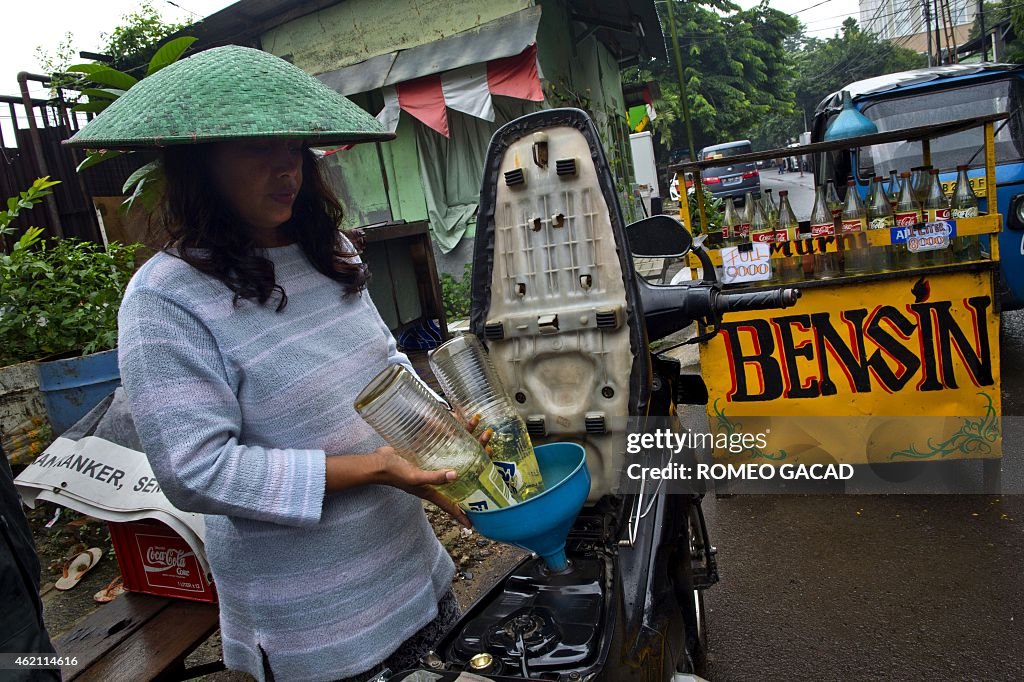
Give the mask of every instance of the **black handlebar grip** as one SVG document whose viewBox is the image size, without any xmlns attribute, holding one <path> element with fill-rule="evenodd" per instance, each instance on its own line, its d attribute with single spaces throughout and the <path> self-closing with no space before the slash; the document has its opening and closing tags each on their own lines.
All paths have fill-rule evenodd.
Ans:
<svg viewBox="0 0 1024 682">
<path fill-rule="evenodd" d="M 793 306 L 800 297 L 801 293 L 799 289 L 786 288 L 788 289 L 774 289 L 757 292 L 743 293 L 724 293 L 719 295 L 716 302 L 716 307 L 719 313 L 787 308 Z"/>
</svg>

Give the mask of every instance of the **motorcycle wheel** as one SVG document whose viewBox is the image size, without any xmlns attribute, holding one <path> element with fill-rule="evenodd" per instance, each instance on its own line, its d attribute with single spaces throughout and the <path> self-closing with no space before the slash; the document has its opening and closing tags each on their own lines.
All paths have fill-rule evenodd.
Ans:
<svg viewBox="0 0 1024 682">
<path fill-rule="evenodd" d="M 685 652 L 686 660 L 680 663 L 679 672 L 691 673 L 706 678 L 708 645 L 707 640 L 706 613 L 703 592 L 694 587 L 692 575 L 692 562 L 694 558 L 703 556 L 704 550 L 696 506 L 691 502 L 688 510 L 686 531 L 688 539 L 687 554 L 683 562 L 676 593 L 680 603 L 684 622 Z"/>
</svg>

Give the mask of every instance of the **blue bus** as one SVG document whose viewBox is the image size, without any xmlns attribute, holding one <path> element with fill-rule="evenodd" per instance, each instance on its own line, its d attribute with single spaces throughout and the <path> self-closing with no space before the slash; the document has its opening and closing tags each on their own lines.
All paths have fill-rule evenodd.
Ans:
<svg viewBox="0 0 1024 682">
<path fill-rule="evenodd" d="M 1010 113 L 1009 118 L 995 125 L 996 175 L 999 203 L 997 209 L 1004 217 L 1003 230 L 999 237 L 1002 277 L 1009 291 L 1002 301 L 1006 309 L 1024 308 L 1024 110 L 1024 65 L 984 63 L 942 66 L 890 74 L 853 83 L 842 89 L 850 92 L 856 107 L 878 127 L 879 132 L 926 125 L 996 113 Z M 888 179 L 892 169 L 902 172 L 923 164 L 920 143 L 895 142 L 859 149 L 854 154 L 840 153 L 818 155 L 815 160 L 818 178 L 833 178 L 841 188 L 849 175 L 853 176 L 862 195 L 866 194 L 870 177 L 878 175 Z M 931 164 L 939 170 L 942 184 L 956 182 L 956 165 L 969 164 L 969 176 L 983 212 L 989 210 L 984 195 L 985 158 L 982 126 L 931 140 Z M 825 98 L 816 108 L 811 141 L 821 141 L 828 126 L 842 108 L 841 91 Z"/>
</svg>

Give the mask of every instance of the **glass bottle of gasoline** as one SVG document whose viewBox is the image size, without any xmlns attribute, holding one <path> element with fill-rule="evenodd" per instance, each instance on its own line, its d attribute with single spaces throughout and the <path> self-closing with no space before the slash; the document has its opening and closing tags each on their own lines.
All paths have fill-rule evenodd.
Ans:
<svg viewBox="0 0 1024 682">
<path fill-rule="evenodd" d="M 755 201 L 752 192 L 745 192 L 743 209 L 739 213 L 739 218 L 740 216 L 738 243 L 745 243 L 750 241 L 749 236 L 753 214 Z"/>
<path fill-rule="evenodd" d="M 868 230 L 888 230 L 895 225 L 894 215 L 887 191 L 882 188 L 882 177 L 875 177 L 875 191 L 869 196 L 867 208 Z M 905 250 L 901 245 L 888 245 L 871 247 L 873 268 L 877 272 L 901 269 L 903 265 Z"/>
<path fill-rule="evenodd" d="M 723 227 L 722 232 L 724 245 L 733 245 L 737 244 L 735 236 L 738 234 L 739 222 L 738 212 L 735 207 L 734 197 L 726 197 L 725 207 L 723 215 Z"/>
<path fill-rule="evenodd" d="M 854 179 L 850 178 L 847 182 L 846 194 L 840 218 L 840 228 L 843 253 L 843 265 L 845 274 L 852 275 L 863 274 L 871 271 L 870 251 L 865 230 L 867 217 L 865 207 L 859 196 Z"/>
<path fill-rule="evenodd" d="M 782 189 L 779 193 L 779 203 L 778 216 L 775 227 L 776 244 L 780 244 L 783 249 L 784 257 L 774 260 L 778 267 L 780 281 L 786 283 L 801 281 L 803 277 L 802 257 L 795 250 L 797 245 L 796 241 L 799 231 L 798 221 L 791 207 L 788 197 L 788 191 Z"/>
<path fill-rule="evenodd" d="M 911 173 L 904 171 L 901 175 L 901 192 L 894 210 L 894 218 L 896 225 L 905 235 L 909 233 L 911 227 L 924 221 L 920 205 L 914 196 Z M 905 257 L 907 267 L 914 268 L 929 264 L 931 259 L 926 256 L 926 252 L 920 253 L 910 252 L 904 244 L 901 248 L 907 250 Z"/>
<path fill-rule="evenodd" d="M 912 168 L 912 176 L 911 180 L 912 190 L 915 198 L 922 207 L 928 194 L 930 188 L 929 184 L 930 178 L 929 172 L 932 166 L 920 166 Z"/>
<path fill-rule="evenodd" d="M 827 209 L 830 211 L 834 218 L 838 218 L 842 210 L 842 203 L 839 197 L 833 179 L 827 180 L 826 197 Z"/>
<path fill-rule="evenodd" d="M 763 203 L 757 195 L 753 200 L 753 204 L 750 227 L 750 241 L 753 243 L 770 243 L 774 242 L 774 231 L 771 223 L 770 216 L 766 211 Z"/>
<path fill-rule="evenodd" d="M 949 202 L 942 189 L 939 179 L 939 170 L 932 168 L 927 171 L 927 180 L 928 186 L 923 205 L 926 222 L 935 222 L 946 221 L 950 216 Z M 950 264 L 953 260 L 953 253 L 950 247 L 932 252 L 935 264 Z"/>
<path fill-rule="evenodd" d="M 979 209 L 978 200 L 970 184 L 967 172 L 969 166 L 962 165 L 957 166 L 958 176 L 951 200 L 951 218 L 956 219 L 974 218 L 979 216 Z M 977 260 L 981 258 L 980 240 L 977 234 L 956 238 L 954 247 L 957 252 L 958 260 Z"/>
<path fill-rule="evenodd" d="M 779 208 L 776 204 L 773 197 L 773 191 L 770 187 L 764 190 L 764 194 L 762 198 L 762 207 L 768 220 L 773 224 L 777 223 L 779 212 Z"/>
<path fill-rule="evenodd" d="M 827 242 L 833 242 L 835 237 L 835 218 L 828 205 L 825 186 L 819 185 L 816 191 L 814 204 L 810 218 L 810 234 L 815 239 L 814 246 L 814 279 L 826 279 L 834 277 L 838 274 L 838 264 L 835 253 L 826 251 Z"/>
<path fill-rule="evenodd" d="M 894 208 L 899 199 L 900 193 L 900 181 L 896 169 L 891 169 L 890 174 L 889 181 L 885 191 L 887 197 L 891 208 Z"/>
</svg>

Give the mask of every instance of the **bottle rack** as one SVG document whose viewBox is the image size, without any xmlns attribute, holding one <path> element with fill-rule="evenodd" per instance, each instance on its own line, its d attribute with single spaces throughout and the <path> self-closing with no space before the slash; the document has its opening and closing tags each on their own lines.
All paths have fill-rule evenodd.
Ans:
<svg viewBox="0 0 1024 682">
<path fill-rule="evenodd" d="M 738 164 L 825 152 L 850 151 L 859 148 L 896 141 L 921 142 L 923 163 L 930 164 L 930 143 L 933 139 L 979 126 L 983 126 L 985 166 L 983 195 L 977 198 L 987 200 L 988 213 L 974 218 L 947 219 L 955 223 L 956 237 L 999 234 L 1002 226 L 1002 216 L 998 214 L 995 171 L 995 124 L 1008 117 L 1007 113 L 1001 113 L 919 127 L 889 131 L 828 142 L 819 142 L 728 157 L 731 164 Z M 772 258 L 782 258 L 796 254 L 842 252 L 841 237 L 837 224 L 836 236 L 776 243 L 772 245 Z M 702 161 L 693 161 L 670 167 L 671 170 L 692 174 L 697 194 L 701 233 L 707 233 L 707 219 L 704 211 L 701 176 L 701 170 L 722 164 L 721 158 Z M 980 260 L 933 266 L 927 269 L 948 269 L 967 265 L 988 264 L 991 268 L 999 261 L 998 239 L 989 239 L 989 251 Z M 870 247 L 882 247 L 897 244 L 894 237 L 901 228 L 864 230 Z M 681 201 L 680 216 L 687 228 L 694 232 L 688 201 Z M 722 261 L 720 249 L 705 245 L 713 264 L 720 267 Z M 687 264 L 692 268 L 700 268 L 700 261 L 690 253 Z M 751 284 L 729 285 L 739 287 L 764 286 L 769 282 L 756 282 Z M 816 283 L 820 280 L 807 280 L 797 285 Z M 832 283 L 846 278 L 841 276 L 826 281 Z M 858 279 L 871 275 L 849 276 Z M 890 276 L 904 271 L 883 274 Z"/>
</svg>

